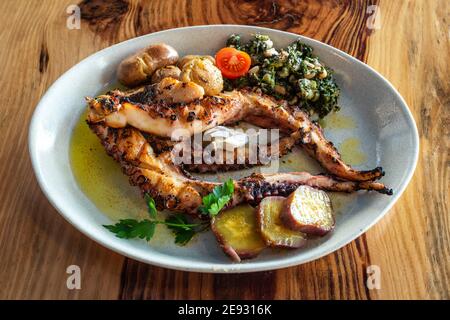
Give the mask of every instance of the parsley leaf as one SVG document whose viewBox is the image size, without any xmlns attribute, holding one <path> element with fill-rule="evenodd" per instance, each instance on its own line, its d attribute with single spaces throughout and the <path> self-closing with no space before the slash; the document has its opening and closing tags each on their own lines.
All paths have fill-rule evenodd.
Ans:
<svg viewBox="0 0 450 320">
<path fill-rule="evenodd" d="M 189 229 L 194 226 L 196 226 L 196 224 L 189 224 L 187 218 L 182 214 L 175 214 L 177 215 L 173 215 L 165 220 L 165 224 L 167 225 L 169 229 L 179 228 L 186 229 L 184 230 Z"/>
<path fill-rule="evenodd" d="M 146 219 L 140 221 L 133 219 L 123 219 L 113 225 L 104 225 L 104 227 L 113 233 L 115 233 L 118 238 L 129 239 L 138 238 L 150 241 L 154 234 L 157 224 L 163 224 L 173 231 L 175 238 L 175 243 L 182 245 L 187 244 L 197 232 L 203 231 L 209 224 L 209 222 L 195 223 L 190 223 L 183 214 L 179 214 L 173 215 L 166 219 L 165 221 L 156 219 L 157 213 L 155 202 L 153 198 L 146 193 L 145 198 L 148 208 L 148 213 L 152 220 Z"/>
<path fill-rule="evenodd" d="M 157 216 L 157 214 L 156 205 L 154 200 L 147 192 L 144 197 L 145 200 L 147 204 L 148 210 L 148 212 L 151 218 L 155 219 Z"/>
<path fill-rule="evenodd" d="M 224 184 L 214 187 L 213 192 L 207 195 L 202 198 L 202 205 L 199 209 L 203 214 L 213 216 L 217 215 L 223 208 L 231 199 L 234 192 L 234 185 L 232 179 L 228 179 Z"/>
<path fill-rule="evenodd" d="M 175 243 L 181 245 L 187 244 L 198 231 L 197 228 L 201 224 L 189 224 L 187 218 L 182 214 L 177 214 L 165 219 L 165 223 L 168 228 L 172 230 L 172 231 L 175 236 Z"/>
<path fill-rule="evenodd" d="M 193 227 L 183 227 L 183 223 L 185 225 L 188 223 L 186 217 L 185 217 L 181 214 L 177 214 L 166 219 L 165 222 L 167 223 L 167 227 L 172 230 L 172 231 L 175 236 L 175 243 L 182 245 L 184 245 L 188 243 L 192 238 L 195 234 Z"/>
<path fill-rule="evenodd" d="M 174 232 L 175 234 L 175 243 L 180 245 L 183 246 L 187 244 L 192 238 L 196 233 L 196 231 L 192 230 L 181 230 Z"/>
<path fill-rule="evenodd" d="M 155 228 L 157 223 L 153 221 L 147 220 L 138 221 L 133 219 L 122 219 L 117 223 L 113 225 L 104 225 L 108 230 L 116 234 L 117 237 L 127 239 L 137 238 L 144 239 L 148 241 L 154 236 Z"/>
</svg>

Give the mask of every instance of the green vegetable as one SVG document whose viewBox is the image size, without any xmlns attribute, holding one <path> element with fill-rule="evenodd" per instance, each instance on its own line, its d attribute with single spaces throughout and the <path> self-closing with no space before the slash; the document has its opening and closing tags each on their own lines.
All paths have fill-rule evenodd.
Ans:
<svg viewBox="0 0 450 320">
<path fill-rule="evenodd" d="M 166 225 L 173 233 L 175 237 L 175 244 L 184 245 L 188 243 L 196 233 L 204 231 L 209 225 L 209 221 L 198 223 L 189 223 L 187 217 L 182 214 L 173 215 L 164 220 L 156 220 L 157 214 L 155 201 L 148 193 L 144 197 L 146 201 L 150 218 L 139 221 L 134 219 L 123 219 L 113 225 L 104 225 L 105 228 L 116 234 L 117 237 L 127 239 L 139 238 L 149 241 L 151 240 L 155 232 L 156 225 L 161 224 Z M 224 184 L 214 187 L 213 192 L 202 198 L 203 205 L 199 208 L 202 213 L 211 217 L 217 215 L 224 206 L 231 200 L 234 190 L 233 180 L 229 179 Z"/>
<path fill-rule="evenodd" d="M 267 50 L 273 47 L 273 43 L 267 35 L 255 34 L 253 39 L 245 45 L 244 46 L 240 45 L 240 50 L 244 51 L 248 53 L 254 58 L 259 61 L 264 58 L 260 57 L 260 55 L 261 55 Z"/>
<path fill-rule="evenodd" d="M 232 80 L 225 78 L 223 80 L 223 87 L 224 91 L 232 91 L 236 86 L 237 88 L 237 86 L 233 84 Z M 246 78 L 243 77 L 239 78 L 239 79 L 243 78 L 244 79 Z"/>
<path fill-rule="evenodd" d="M 234 185 L 232 179 L 228 179 L 224 184 L 214 187 L 213 192 L 203 197 L 202 201 L 203 205 L 199 209 L 203 214 L 208 215 L 212 217 L 218 214 L 223 207 L 230 201 L 234 192 Z"/>
<path fill-rule="evenodd" d="M 317 83 L 313 80 L 304 79 L 300 79 L 299 81 L 298 79 L 298 87 L 300 91 L 299 92 L 300 96 L 307 100 L 313 100 L 318 98 L 318 96 Z"/>
<path fill-rule="evenodd" d="M 285 99 L 292 105 L 297 105 L 311 114 L 322 118 L 332 111 L 338 109 L 339 88 L 336 83 L 331 69 L 325 67 L 314 54 L 311 47 L 299 41 L 295 41 L 284 49 L 277 50 L 278 54 L 266 57 L 265 52 L 273 47 L 273 43 L 267 35 L 256 34 L 249 42 L 243 44 L 240 36 L 234 34 L 229 37 L 227 44 L 250 54 L 252 58 L 252 68 L 256 67 L 255 71 L 237 79 L 225 81 L 224 87 L 227 91 L 248 86 L 261 88 L 262 91 L 279 99 Z M 281 86 L 286 90 L 280 90 Z"/>
<path fill-rule="evenodd" d="M 146 193 L 144 197 L 145 200 L 147 204 L 148 210 L 149 216 L 155 219 L 157 215 L 156 205 L 154 199 Z"/>
<path fill-rule="evenodd" d="M 196 223 L 192 224 L 188 222 L 187 218 L 181 214 L 177 214 L 169 217 L 164 221 L 156 219 L 157 213 L 155 202 L 153 198 L 146 193 L 145 198 L 147 204 L 149 216 L 150 216 L 152 220 L 146 219 L 139 221 L 132 219 L 123 219 L 113 225 L 104 225 L 105 228 L 116 234 L 117 237 L 127 239 L 139 238 L 149 241 L 151 240 L 155 232 L 156 225 L 163 224 L 173 231 L 175 238 L 175 243 L 182 245 L 184 245 L 188 243 L 196 233 L 203 231 L 209 224 L 209 222 Z"/>
<path fill-rule="evenodd" d="M 128 239 L 135 238 L 146 239 L 148 242 L 153 236 L 155 231 L 156 223 L 153 221 L 145 220 L 139 221 L 132 219 L 124 219 L 113 225 L 104 225 L 108 230 L 116 234 L 117 237 L 122 238 Z"/>
<path fill-rule="evenodd" d="M 188 243 L 196 233 L 197 231 L 190 227 L 183 227 L 189 225 L 186 217 L 182 214 L 177 214 L 166 219 L 165 222 L 168 228 L 172 230 L 175 236 L 175 243 L 182 245 L 184 245 Z"/>
<path fill-rule="evenodd" d="M 226 43 L 226 46 L 229 47 L 233 47 L 239 50 L 241 49 L 241 39 L 240 35 L 239 35 L 234 34 L 230 35 Z"/>
<path fill-rule="evenodd" d="M 284 67 L 281 69 L 282 70 L 278 72 L 279 77 L 283 78 L 287 78 L 289 75 L 289 69 L 288 67 Z"/>
</svg>

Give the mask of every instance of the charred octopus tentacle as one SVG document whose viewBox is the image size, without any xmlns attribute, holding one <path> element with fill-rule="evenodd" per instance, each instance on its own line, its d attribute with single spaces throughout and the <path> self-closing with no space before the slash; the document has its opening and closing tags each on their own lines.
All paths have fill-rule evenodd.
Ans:
<svg viewBox="0 0 450 320">
<path fill-rule="evenodd" d="M 246 89 L 223 93 L 216 96 L 210 96 L 185 104 L 169 104 L 154 97 L 154 86 L 147 86 L 127 93 L 114 91 L 94 99 L 88 98 L 89 109 L 88 122 L 93 123 L 103 123 L 107 126 L 115 128 L 123 128 L 128 125 L 148 134 L 164 138 L 174 138 L 175 134 L 181 130 L 189 136 L 206 130 L 222 124 L 232 124 L 240 120 L 244 120 L 266 128 L 279 128 L 284 134 L 293 136 L 296 141 L 330 173 L 339 178 L 351 181 L 371 181 L 383 177 L 383 170 L 378 167 L 372 170 L 364 171 L 355 170 L 343 162 L 339 153 L 330 141 L 326 140 L 320 127 L 310 120 L 307 114 L 296 107 L 289 106 L 286 101 L 278 100 L 256 91 Z M 202 167 L 198 171 L 204 171 L 209 167 Z"/>
<path fill-rule="evenodd" d="M 143 193 L 148 193 L 154 198 L 158 208 L 197 214 L 198 208 L 202 203 L 202 197 L 211 192 L 218 183 L 197 180 L 186 175 L 180 167 L 173 164 L 168 151 L 156 154 L 142 133 L 133 127 L 120 128 L 116 129 L 107 126 L 103 123 L 93 123 L 88 120 L 89 125 L 92 130 L 100 139 L 108 154 L 114 158 L 121 166 L 124 173 L 129 176 L 130 183 L 139 187 Z M 323 175 L 314 176 L 304 172 L 292 172 L 267 175 L 261 174 L 254 174 L 249 177 L 235 181 L 235 191 L 230 206 L 245 202 L 256 204 L 264 197 L 271 195 L 287 195 L 295 190 L 299 185 L 308 185 L 313 187 L 330 191 L 352 192 L 359 190 L 373 190 L 387 194 L 392 194 L 391 190 L 387 189 L 383 184 L 375 182 L 356 182 L 342 181 L 332 177 Z"/>
</svg>

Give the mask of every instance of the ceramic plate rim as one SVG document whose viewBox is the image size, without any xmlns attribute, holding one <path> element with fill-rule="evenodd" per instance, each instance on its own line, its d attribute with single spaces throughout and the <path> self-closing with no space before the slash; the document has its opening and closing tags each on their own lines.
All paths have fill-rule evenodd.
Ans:
<svg viewBox="0 0 450 320">
<path fill-rule="evenodd" d="M 393 206 L 403 193 L 410 181 L 417 165 L 419 154 L 419 137 L 417 127 L 413 116 L 408 106 L 403 98 L 388 80 L 373 68 L 348 54 L 325 43 L 300 35 L 285 31 L 249 25 L 217 24 L 213 25 L 202 25 L 168 29 L 136 37 L 105 48 L 83 59 L 61 75 L 47 90 L 40 100 L 34 111 L 29 125 L 28 144 L 32 165 L 40 188 L 54 208 L 73 226 L 91 239 L 107 248 L 133 259 L 153 265 L 177 270 L 213 273 L 238 273 L 264 271 L 285 268 L 313 261 L 338 250 L 364 233 L 380 220 Z M 67 209 L 49 191 L 46 180 L 41 171 L 37 159 L 39 151 L 35 137 L 39 115 L 41 111 L 45 106 L 45 102 L 50 99 L 58 83 L 62 82 L 75 69 L 96 59 L 110 49 L 128 45 L 131 42 L 141 38 L 188 29 L 192 30 L 218 27 L 234 27 L 242 29 L 252 29 L 269 30 L 274 33 L 286 34 L 305 39 L 317 45 L 336 52 L 353 63 L 362 64 L 390 88 L 400 102 L 401 107 L 407 117 L 407 121 L 413 129 L 413 164 L 389 204 L 380 212 L 376 218 L 363 228 L 335 243 L 331 248 L 307 259 L 302 259 L 297 256 L 293 256 L 280 262 L 276 260 L 259 262 L 255 265 L 251 263 L 235 264 L 230 262 L 229 267 L 225 268 L 221 265 L 218 269 L 214 264 L 204 262 L 184 264 L 179 258 L 153 252 L 153 259 L 141 256 L 128 251 L 120 242 L 105 238 L 97 234 L 89 232 L 85 226 L 74 217 L 67 213 Z"/>
</svg>

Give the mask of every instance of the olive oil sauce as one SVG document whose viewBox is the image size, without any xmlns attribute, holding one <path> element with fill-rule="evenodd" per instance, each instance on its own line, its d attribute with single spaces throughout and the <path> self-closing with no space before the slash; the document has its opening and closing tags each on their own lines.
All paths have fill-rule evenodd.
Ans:
<svg viewBox="0 0 450 320">
<path fill-rule="evenodd" d="M 91 132 L 86 122 L 86 113 L 83 113 L 74 128 L 70 146 L 70 158 L 72 170 L 81 190 L 86 194 L 99 210 L 115 221 L 121 219 L 127 218 L 142 219 L 148 216 L 146 205 L 140 194 L 139 189 L 130 185 L 127 178 L 122 172 L 119 165 L 112 158 L 108 156 L 96 135 Z M 279 160 L 279 168 L 280 172 L 297 171 L 305 171 L 316 174 L 324 171 L 320 166 L 300 149 L 296 148 L 293 151 Z M 364 163 L 367 159 L 366 155 L 360 150 L 359 140 L 355 138 L 349 138 L 338 145 L 343 159 L 350 164 L 357 165 Z M 332 113 L 321 124 L 328 130 L 350 129 L 356 127 L 352 118 Z M 224 181 L 229 177 L 236 179 L 261 170 L 261 166 L 244 170 L 217 174 L 197 175 L 205 179 Z M 346 206 L 356 195 L 352 194 L 329 193 L 336 214 L 342 213 Z M 166 228 L 160 227 L 152 240 L 152 244 L 159 242 L 163 244 L 171 233 Z"/>
</svg>

